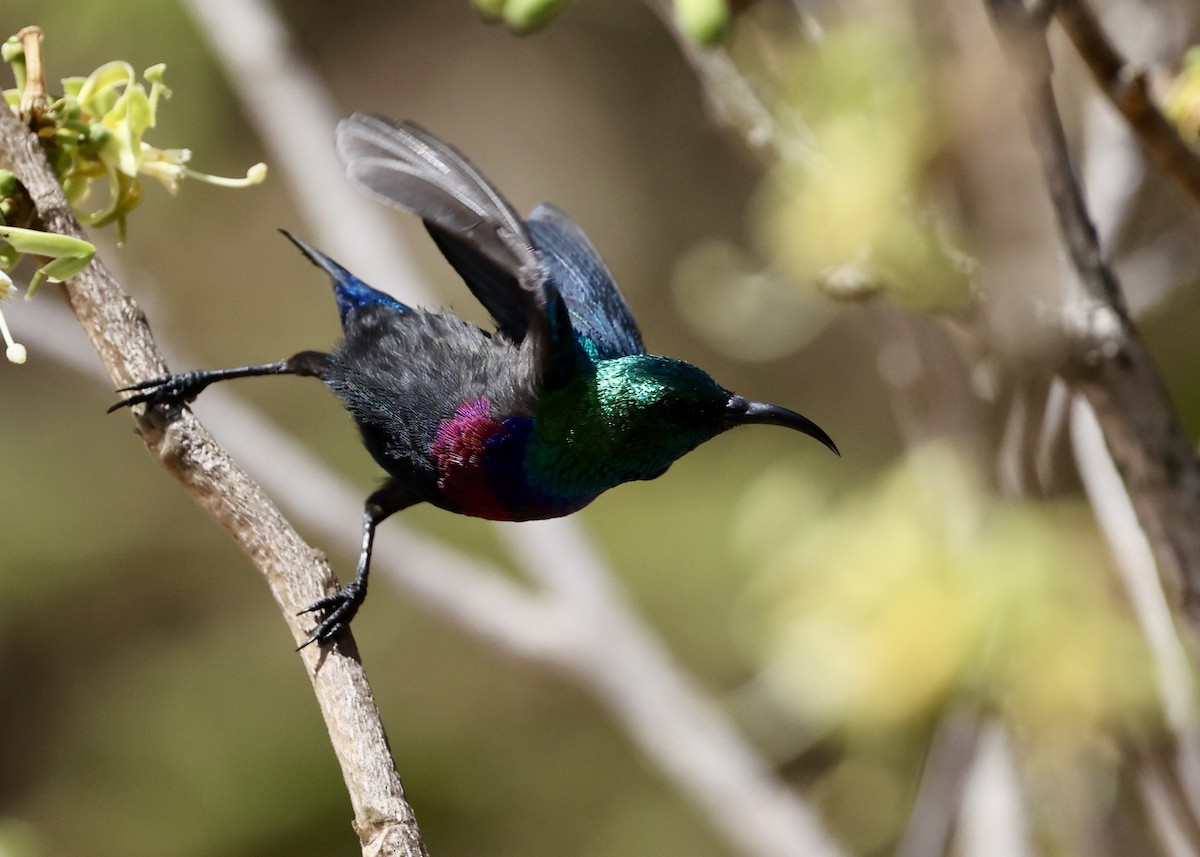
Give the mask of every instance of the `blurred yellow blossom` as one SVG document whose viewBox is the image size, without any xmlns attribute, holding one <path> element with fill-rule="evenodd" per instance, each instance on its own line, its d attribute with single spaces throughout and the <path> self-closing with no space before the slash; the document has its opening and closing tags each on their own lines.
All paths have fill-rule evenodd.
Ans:
<svg viewBox="0 0 1200 857">
<path fill-rule="evenodd" d="M 802 282 L 815 284 L 836 299 L 862 299 L 883 292 L 911 309 L 951 312 L 965 308 L 972 298 L 969 259 L 951 248 L 945 225 L 933 221 L 922 206 L 922 183 L 941 147 L 944 132 L 935 115 L 918 49 L 904 34 L 880 25 L 843 26 L 816 47 L 799 50 L 786 82 L 779 113 L 802 118 L 818 156 L 781 159 L 766 180 L 758 199 L 759 236 L 767 256 Z M 856 288 L 847 289 L 846 270 L 871 273 L 853 278 Z"/>
<path fill-rule="evenodd" d="M 791 521 L 806 521 L 799 530 L 776 514 L 775 546 L 746 604 L 754 645 L 766 681 L 785 704 L 808 723 L 869 734 L 929 722 L 950 699 L 969 698 L 1010 718 L 1024 736 L 1077 745 L 1118 724 L 1132 723 L 1156 710 L 1152 672 L 1140 632 L 1110 585 L 1105 559 L 1085 510 L 1072 504 L 1003 500 L 990 496 L 966 457 L 948 446 L 934 445 L 914 451 L 878 482 L 811 517 L 811 502 L 801 501 Z M 761 545 L 763 522 L 742 517 Z M 779 477 L 765 484 L 781 500 Z M 746 510 L 762 507 L 762 499 L 750 502 Z"/>
<path fill-rule="evenodd" d="M 1168 117 L 1176 126 L 1184 139 L 1194 144 L 1200 142 L 1200 46 L 1192 48 L 1185 54 L 1180 72 L 1171 84 L 1165 98 L 1165 110 Z"/>
</svg>

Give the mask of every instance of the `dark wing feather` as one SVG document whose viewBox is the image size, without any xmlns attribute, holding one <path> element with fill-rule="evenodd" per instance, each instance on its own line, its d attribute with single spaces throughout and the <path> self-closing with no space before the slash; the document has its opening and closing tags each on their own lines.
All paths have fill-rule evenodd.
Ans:
<svg viewBox="0 0 1200 857">
<path fill-rule="evenodd" d="M 556 206 L 544 203 L 536 207 L 526 224 L 548 274 L 557 287 L 567 307 L 573 328 L 595 348 L 595 356 L 603 359 L 645 353 L 639 329 L 613 277 L 596 248 L 580 227 Z"/>
<path fill-rule="evenodd" d="M 503 267 L 478 251 L 472 242 L 424 220 L 427 231 L 443 255 L 496 321 L 497 328 L 517 343 L 523 339 L 529 324 L 528 308 L 524 299 L 518 302 L 508 301 L 507 296 L 519 290 L 518 282 L 508 268 Z"/>
<path fill-rule="evenodd" d="M 383 202 L 419 216 L 445 256 L 496 321 L 500 332 L 518 344 L 529 337 L 538 371 L 548 387 L 564 383 L 574 369 L 574 344 L 568 316 L 554 284 L 549 281 L 525 224 L 501 193 L 456 149 L 408 120 L 395 122 L 376 115 L 357 113 L 337 125 L 336 147 L 351 180 Z"/>
<path fill-rule="evenodd" d="M 409 121 L 394 122 L 372 114 L 357 113 L 339 123 L 336 135 L 337 150 L 352 181 L 381 201 L 418 215 L 476 296 L 496 320 L 502 332 L 519 342 L 523 338 L 533 315 L 541 311 L 540 270 L 532 242 L 521 219 L 504 197 L 455 149 Z"/>
</svg>

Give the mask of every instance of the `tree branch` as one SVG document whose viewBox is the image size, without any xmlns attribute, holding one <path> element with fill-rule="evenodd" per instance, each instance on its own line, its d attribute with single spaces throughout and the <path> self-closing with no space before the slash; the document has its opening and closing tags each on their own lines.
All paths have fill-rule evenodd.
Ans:
<svg viewBox="0 0 1200 857">
<path fill-rule="evenodd" d="M 1193 829 L 1200 818 L 1200 724 L 1196 712 L 1197 693 L 1196 680 L 1157 575 L 1153 555 L 1145 535 L 1138 523 L 1128 496 L 1108 453 L 1100 427 L 1090 406 L 1082 397 L 1076 396 L 1072 402 L 1071 439 L 1080 475 L 1091 506 L 1109 546 L 1118 572 L 1152 654 L 1163 715 L 1174 740 L 1172 766 Z"/>
<path fill-rule="evenodd" d="M 1019 774 L 1011 737 L 1003 724 L 997 721 L 980 723 L 976 749 L 960 797 L 962 808 L 957 841 L 957 852 L 965 857 L 1031 857 L 1034 853 L 1027 800 L 1018 784 Z"/>
<path fill-rule="evenodd" d="M 1140 141 L 1149 159 L 1165 174 L 1176 180 L 1195 202 L 1200 203 L 1200 157 L 1180 136 L 1176 128 L 1163 114 L 1153 100 L 1146 72 L 1130 65 L 1115 48 L 1085 0 L 1057 0 L 1056 18 L 1091 72 L 1099 88 L 1124 117 Z"/>
<path fill-rule="evenodd" d="M 227 532 L 264 576 L 297 644 L 308 634 L 296 612 L 333 589 L 333 574 L 321 555 L 304 542 L 261 489 L 212 438 L 187 408 L 164 420 L 152 414 L 139 414 L 138 429 L 154 457 Z M 307 649 L 301 653 L 344 776 L 355 815 L 354 825 L 366 853 L 426 857 L 427 853 L 390 754 L 385 734 L 352 637 L 345 635 L 333 650 Z M 112 382 L 119 387 L 164 372 L 166 368 L 142 314 L 97 256 L 86 270 L 63 285 L 71 308 L 96 349 Z M 11 111 L 0 109 L 0 157 L 28 189 L 44 228 L 55 233 L 85 238 L 36 140 Z"/>
<path fill-rule="evenodd" d="M 1019 81 L 1029 129 L 1051 199 L 1061 237 L 1077 282 L 1076 293 L 1064 296 L 1062 319 L 1070 350 L 1063 376 L 1092 404 L 1103 431 L 1106 445 L 1129 493 L 1140 524 L 1149 539 L 1161 577 L 1172 603 L 1188 617 L 1194 635 L 1200 631 L 1200 470 L 1154 363 L 1142 344 L 1128 316 L 1119 283 L 1104 258 L 1071 159 L 1051 83 L 1052 66 L 1042 19 L 1017 0 L 986 0 L 997 35 Z"/>
<path fill-rule="evenodd" d="M 894 853 L 895 857 L 928 857 L 945 854 L 952 842 L 955 824 L 960 814 L 966 781 L 971 774 L 979 747 L 982 717 L 973 707 L 963 706 L 945 712 L 936 727 L 907 826 Z"/>
</svg>

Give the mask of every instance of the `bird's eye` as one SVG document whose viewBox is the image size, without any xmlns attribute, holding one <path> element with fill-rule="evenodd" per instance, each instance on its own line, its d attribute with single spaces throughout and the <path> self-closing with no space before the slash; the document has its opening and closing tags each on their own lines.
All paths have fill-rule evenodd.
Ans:
<svg viewBox="0 0 1200 857">
<path fill-rule="evenodd" d="M 686 423 L 691 419 L 693 408 L 687 400 L 678 396 L 667 396 L 660 401 L 659 406 L 662 416 L 667 420 L 674 423 Z"/>
</svg>

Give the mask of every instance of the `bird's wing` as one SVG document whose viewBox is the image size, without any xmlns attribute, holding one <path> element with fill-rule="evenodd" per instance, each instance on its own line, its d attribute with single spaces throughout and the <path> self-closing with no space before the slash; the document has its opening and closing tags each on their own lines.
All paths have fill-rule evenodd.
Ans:
<svg viewBox="0 0 1200 857">
<path fill-rule="evenodd" d="M 352 182 L 384 202 L 419 216 L 445 256 L 496 321 L 500 332 L 519 344 L 528 335 L 545 382 L 551 387 L 565 382 L 573 370 L 574 344 L 567 308 L 544 270 L 525 224 L 506 199 L 459 151 L 415 124 L 406 120 L 394 121 L 368 113 L 356 113 L 338 124 L 335 146 Z"/>
<path fill-rule="evenodd" d="M 585 341 L 585 348 L 594 349 L 594 356 L 603 359 L 645 353 L 641 335 L 632 314 L 611 273 L 597 250 L 580 226 L 556 206 L 544 202 L 535 209 L 526 224 L 548 274 L 557 287 L 567 307 L 573 328 Z"/>
<path fill-rule="evenodd" d="M 394 122 L 376 115 L 357 113 L 339 123 L 336 135 L 337 150 L 352 181 L 382 201 L 421 217 L 440 247 L 486 309 L 493 315 L 502 331 L 519 342 L 523 338 L 533 315 L 542 310 L 541 296 L 535 287 L 539 274 L 537 257 L 524 223 L 503 196 L 457 150 L 409 121 Z"/>
</svg>

